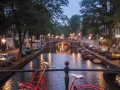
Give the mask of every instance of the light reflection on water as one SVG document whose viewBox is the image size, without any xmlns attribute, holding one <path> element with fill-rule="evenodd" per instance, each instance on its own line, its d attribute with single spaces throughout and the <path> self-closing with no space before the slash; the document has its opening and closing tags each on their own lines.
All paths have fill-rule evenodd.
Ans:
<svg viewBox="0 0 120 90">
<path fill-rule="evenodd" d="M 3 87 L 3 90 L 11 90 L 12 88 L 12 83 L 13 85 L 12 79 L 9 79 L 5 84 Z"/>
<path fill-rule="evenodd" d="M 100 65 L 96 65 L 94 64 L 89 60 L 83 60 L 80 53 L 75 54 L 75 53 L 68 54 L 62 53 L 45 53 L 41 54 L 41 55 L 37 57 L 23 68 L 21 69 L 27 70 L 32 69 L 30 70 L 35 69 L 39 69 L 40 67 L 39 63 L 41 59 L 45 58 L 44 59 L 44 60 L 49 62 L 51 66 L 55 66 L 63 69 L 65 65 L 64 64 L 65 61 L 69 61 L 69 67 L 71 68 L 88 69 L 97 69 L 104 68 Z M 103 77 L 103 72 L 86 71 L 70 71 L 69 74 L 72 73 L 81 74 L 85 75 L 84 76 L 83 80 L 77 80 L 76 83 L 78 84 L 91 83 L 99 86 L 105 90 L 118 90 L 113 87 L 113 84 L 110 83 L 105 81 Z M 64 79 L 65 73 L 62 71 L 58 71 L 54 72 L 47 72 L 45 73 L 46 77 L 46 82 L 48 90 L 65 90 Z M 1 89 L 0 87 L 0 90 L 19 90 L 19 86 L 17 85 L 17 81 L 24 81 L 29 82 L 33 74 L 33 72 L 29 72 L 23 73 L 23 72 L 21 73 L 17 73 L 12 76 L 2 87 Z M 70 76 L 70 81 L 71 83 L 72 79 Z M 112 86 L 109 86 L 110 85 Z"/>
</svg>

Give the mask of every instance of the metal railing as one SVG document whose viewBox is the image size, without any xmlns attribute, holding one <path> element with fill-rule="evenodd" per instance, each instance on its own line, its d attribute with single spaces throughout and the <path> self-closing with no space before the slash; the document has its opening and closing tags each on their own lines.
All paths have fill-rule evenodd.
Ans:
<svg viewBox="0 0 120 90">
<path fill-rule="evenodd" d="M 65 61 L 65 66 L 64 69 L 47 69 L 45 70 L 47 72 L 47 71 L 64 71 L 65 72 L 65 77 L 64 78 L 65 79 L 65 90 L 68 90 L 68 87 L 69 87 L 69 71 L 101 71 L 101 72 L 107 72 L 107 73 L 120 73 L 120 69 L 71 69 L 69 68 L 69 62 L 68 61 Z M 33 70 L 1 70 L 0 73 L 16 73 L 16 72 L 35 72 L 36 70 L 40 70 L 40 69 L 33 69 Z M 42 70 L 42 69 L 41 70 Z"/>
</svg>

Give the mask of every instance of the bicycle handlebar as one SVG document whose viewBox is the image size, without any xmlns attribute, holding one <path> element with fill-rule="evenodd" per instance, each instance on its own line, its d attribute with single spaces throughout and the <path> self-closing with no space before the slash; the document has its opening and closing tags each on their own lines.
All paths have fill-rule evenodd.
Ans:
<svg viewBox="0 0 120 90">
<path fill-rule="evenodd" d="M 45 62 L 44 60 L 40 62 L 39 63 L 46 66 L 48 67 L 46 68 L 52 68 L 59 69 L 59 68 L 54 66 L 50 66 L 48 62 Z"/>
</svg>

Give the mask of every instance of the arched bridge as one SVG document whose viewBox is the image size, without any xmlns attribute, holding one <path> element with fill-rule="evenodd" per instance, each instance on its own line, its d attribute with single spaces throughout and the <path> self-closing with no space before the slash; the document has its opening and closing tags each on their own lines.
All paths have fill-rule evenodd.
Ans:
<svg viewBox="0 0 120 90">
<path fill-rule="evenodd" d="M 78 42 L 70 40 L 53 40 L 55 41 L 50 41 L 46 43 L 46 48 L 57 48 L 55 47 L 59 46 L 60 43 L 63 43 L 69 45 L 70 48 L 74 48 L 78 47 L 79 43 L 78 45 Z"/>
</svg>

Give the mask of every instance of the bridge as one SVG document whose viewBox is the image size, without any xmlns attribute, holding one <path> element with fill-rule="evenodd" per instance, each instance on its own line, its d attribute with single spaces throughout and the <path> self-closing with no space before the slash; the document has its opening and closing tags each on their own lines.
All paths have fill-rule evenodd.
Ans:
<svg viewBox="0 0 120 90">
<path fill-rule="evenodd" d="M 75 48 L 79 46 L 77 45 L 79 45 L 77 41 L 67 40 L 56 40 L 52 41 L 46 42 L 46 48 L 55 49 L 57 47 L 59 47 L 60 43 L 63 43 L 65 45 L 66 44 L 71 48 Z"/>
</svg>

